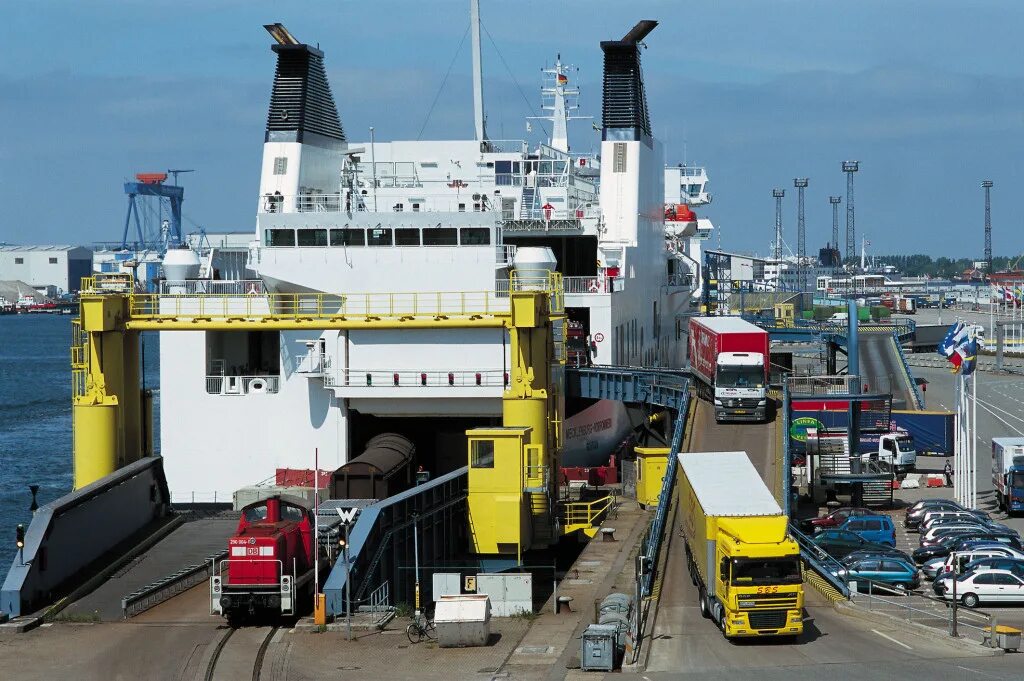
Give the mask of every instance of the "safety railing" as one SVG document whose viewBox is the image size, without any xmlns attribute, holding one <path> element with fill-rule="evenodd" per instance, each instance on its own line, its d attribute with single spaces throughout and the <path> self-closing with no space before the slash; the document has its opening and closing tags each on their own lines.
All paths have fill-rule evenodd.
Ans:
<svg viewBox="0 0 1024 681">
<path fill-rule="evenodd" d="M 572 502 L 564 504 L 564 524 L 566 531 L 570 532 L 576 529 L 593 526 L 601 520 L 615 502 L 615 495 L 609 495 L 589 502 Z"/>
<path fill-rule="evenodd" d="M 991 645 L 995 643 L 988 638 L 988 632 L 998 627 L 997 616 L 980 610 L 958 607 L 954 609 L 946 599 L 932 597 L 926 594 L 903 590 L 891 584 L 852 577 L 849 583 L 851 598 L 855 605 L 866 607 L 868 611 L 881 613 L 940 630 L 952 636 L 960 637 L 965 635 Z"/>
<path fill-rule="evenodd" d="M 787 377 L 786 382 L 790 394 L 805 395 L 831 395 L 850 394 L 858 391 L 859 385 L 859 376 L 842 375 L 828 376 L 794 376 Z"/>
<path fill-rule="evenodd" d="M 622 277 L 589 276 L 568 276 L 563 278 L 564 290 L 566 294 L 606 294 L 624 290 L 624 281 Z"/>
<path fill-rule="evenodd" d="M 917 409 L 921 410 L 925 408 L 923 397 L 911 371 L 899 337 L 896 331 L 893 331 L 893 344 L 900 359 L 901 364 L 903 368 L 904 375 L 911 390 L 915 403 Z"/>
<path fill-rule="evenodd" d="M 496 263 L 510 265 L 514 263 L 514 258 L 518 247 L 515 245 L 500 244 L 496 246 Z"/>
<path fill-rule="evenodd" d="M 222 551 L 208 557 L 203 562 L 188 566 L 143 587 L 121 598 L 122 615 L 124 619 L 128 619 L 145 611 L 207 580 L 212 574 L 213 568 L 217 561 L 224 559 L 227 555 L 227 551 Z"/>
<path fill-rule="evenodd" d="M 392 617 L 395 612 L 395 607 L 390 604 L 390 581 L 385 580 L 381 585 L 371 592 L 368 599 L 369 603 L 366 607 L 371 614 L 374 626 L 380 626 Z"/>
<path fill-rule="evenodd" d="M 790 532 L 800 547 L 801 556 L 807 566 L 820 576 L 847 599 L 851 596 L 849 586 L 837 575 L 844 566 L 813 542 L 811 538 L 800 531 L 794 523 L 790 523 Z"/>
<path fill-rule="evenodd" d="M 111 293 L 127 293 L 132 292 L 135 288 L 135 282 L 132 273 L 99 273 L 92 277 L 82 277 L 80 294 Z"/>
<path fill-rule="evenodd" d="M 208 394 L 237 396 L 255 394 L 275 394 L 279 391 L 280 381 L 280 376 L 259 375 L 247 376 L 224 375 L 206 376 L 206 390 Z"/>
<path fill-rule="evenodd" d="M 72 323 L 71 368 L 72 372 L 72 397 L 80 397 L 85 394 L 88 366 L 88 335 L 83 331 L 80 319 L 74 319 Z"/>
<path fill-rule="evenodd" d="M 423 370 L 363 369 L 349 368 L 334 374 L 326 374 L 324 386 L 331 387 L 391 388 L 397 387 L 408 388 L 489 387 L 503 387 L 509 384 L 509 375 L 506 369 L 457 370 Z"/>
<path fill-rule="evenodd" d="M 187 280 L 165 280 L 160 282 L 159 294 L 164 296 L 173 295 L 184 295 L 188 296 L 201 295 L 262 295 L 266 293 L 266 289 L 262 280 L 228 280 L 191 279 Z"/>
</svg>

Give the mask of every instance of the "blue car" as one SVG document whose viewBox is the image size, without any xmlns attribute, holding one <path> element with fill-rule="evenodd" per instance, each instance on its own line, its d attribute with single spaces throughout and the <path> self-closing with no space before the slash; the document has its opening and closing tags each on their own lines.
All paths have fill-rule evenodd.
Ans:
<svg viewBox="0 0 1024 681">
<path fill-rule="evenodd" d="M 917 568 L 910 562 L 894 556 L 865 556 L 844 559 L 843 566 L 838 575 L 844 581 L 858 581 L 858 590 L 868 590 L 867 581 L 894 587 L 899 590 L 916 589 L 920 584 L 920 574 Z"/>
<path fill-rule="evenodd" d="M 891 518 L 884 515 L 868 515 L 850 518 L 837 528 L 857 534 L 869 542 L 895 547 L 896 543 L 895 526 Z"/>
</svg>

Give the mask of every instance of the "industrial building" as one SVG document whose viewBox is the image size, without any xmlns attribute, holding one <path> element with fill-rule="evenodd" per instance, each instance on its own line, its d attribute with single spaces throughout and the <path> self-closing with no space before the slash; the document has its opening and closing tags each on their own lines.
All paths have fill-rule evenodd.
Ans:
<svg viewBox="0 0 1024 681">
<path fill-rule="evenodd" d="M 60 293 L 77 292 L 80 288 L 81 278 L 91 276 L 92 272 L 93 253 L 89 248 L 65 245 L 27 246 L 0 245 L 0 280 L 19 280 L 27 283 L 37 290 Z"/>
</svg>

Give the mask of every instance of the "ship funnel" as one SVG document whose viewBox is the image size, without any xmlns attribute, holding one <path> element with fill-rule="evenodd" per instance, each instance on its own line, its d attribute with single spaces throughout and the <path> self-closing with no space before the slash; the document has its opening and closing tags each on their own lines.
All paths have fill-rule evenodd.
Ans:
<svg viewBox="0 0 1024 681">
<path fill-rule="evenodd" d="M 277 55 L 277 63 L 267 120 L 265 142 L 297 142 L 332 148 L 341 147 L 346 140 L 332 93 L 326 76 L 322 51 L 309 45 L 301 43 L 280 23 L 264 26 L 277 42 L 270 47 Z"/>
<path fill-rule="evenodd" d="M 653 20 L 644 20 L 637 23 L 621 40 L 600 42 L 604 56 L 603 100 L 602 113 L 602 140 L 637 141 L 651 137 L 651 127 L 640 62 L 639 44 L 659 23 Z"/>
</svg>

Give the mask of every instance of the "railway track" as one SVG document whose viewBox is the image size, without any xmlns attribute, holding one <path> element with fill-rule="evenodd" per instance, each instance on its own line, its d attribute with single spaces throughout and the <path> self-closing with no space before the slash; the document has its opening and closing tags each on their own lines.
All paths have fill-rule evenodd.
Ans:
<svg viewBox="0 0 1024 681">
<path fill-rule="evenodd" d="M 209 659 L 203 681 L 216 681 L 220 679 L 239 679 L 251 672 L 251 681 L 259 681 L 267 649 L 279 627 L 275 626 L 265 626 L 261 627 L 229 628 L 217 642 Z"/>
</svg>

